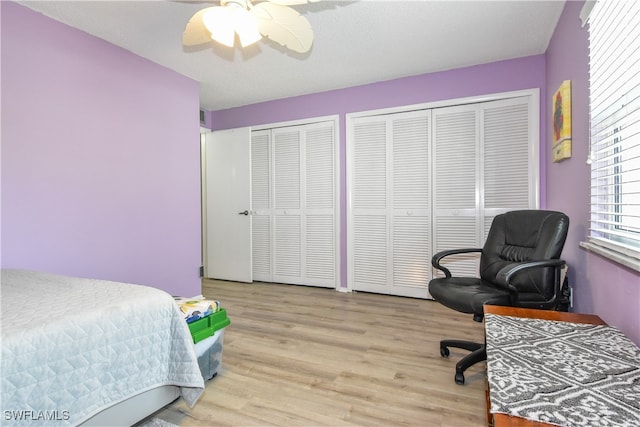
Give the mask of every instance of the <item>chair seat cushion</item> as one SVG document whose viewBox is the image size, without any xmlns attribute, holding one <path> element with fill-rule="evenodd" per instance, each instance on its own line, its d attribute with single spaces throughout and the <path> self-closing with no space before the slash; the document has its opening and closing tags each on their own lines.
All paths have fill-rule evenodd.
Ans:
<svg viewBox="0 0 640 427">
<path fill-rule="evenodd" d="M 499 288 L 488 282 L 478 278 L 467 278 L 457 277 L 453 280 L 448 278 L 439 278 L 431 280 L 429 284 L 429 292 L 434 299 L 440 303 L 454 310 L 465 313 L 474 314 L 483 314 L 483 304 L 502 305 L 510 305 L 510 299 L 509 294 L 506 290 Z"/>
</svg>

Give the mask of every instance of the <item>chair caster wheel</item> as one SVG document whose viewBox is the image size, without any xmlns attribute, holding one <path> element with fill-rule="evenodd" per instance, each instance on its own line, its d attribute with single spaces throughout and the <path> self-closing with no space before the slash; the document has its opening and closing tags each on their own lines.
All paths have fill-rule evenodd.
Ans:
<svg viewBox="0 0 640 427">
<path fill-rule="evenodd" d="M 456 373 L 455 376 L 455 383 L 459 385 L 464 385 L 465 381 L 464 375 L 461 373 Z"/>
<path fill-rule="evenodd" d="M 449 351 L 448 347 L 440 347 L 440 353 L 442 357 L 449 357 L 450 352 Z"/>
</svg>

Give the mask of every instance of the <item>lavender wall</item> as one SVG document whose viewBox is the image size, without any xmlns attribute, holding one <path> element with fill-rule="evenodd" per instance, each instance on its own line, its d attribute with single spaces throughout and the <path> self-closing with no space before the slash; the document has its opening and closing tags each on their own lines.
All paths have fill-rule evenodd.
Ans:
<svg viewBox="0 0 640 427">
<path fill-rule="evenodd" d="M 570 266 L 570 279 L 574 288 L 574 310 L 580 312 L 595 313 L 610 324 L 618 327 L 634 341 L 640 345 L 640 274 L 580 248 L 578 243 L 585 240 L 588 232 L 589 181 L 590 171 L 585 161 L 588 153 L 588 119 L 589 115 L 588 92 L 588 39 L 587 28 L 581 28 L 579 14 L 584 2 L 580 1 L 568 1 L 547 51 L 547 79 L 546 96 L 549 100 L 562 81 L 572 80 L 572 158 L 554 164 L 547 155 L 547 207 L 568 213 L 571 220 L 570 230 L 563 254 Z M 550 120 L 547 116 L 545 134 L 551 135 Z"/>
<path fill-rule="evenodd" d="M 61 24 L 17 4 L 3 1 L 0 6 L 2 10 L 2 224 L 2 267 L 31 269 L 151 285 L 175 294 L 195 295 L 201 292 L 198 270 L 200 263 L 199 126 L 196 118 L 199 106 L 198 83 L 80 31 Z"/>
<path fill-rule="evenodd" d="M 423 103 L 495 93 L 535 88 L 540 88 L 542 117 L 546 116 L 546 104 L 544 100 L 545 76 L 545 59 L 543 54 L 524 58 L 417 76 L 338 90 L 211 112 L 213 129 L 217 130 L 264 124 L 337 114 L 340 116 L 340 135 L 341 225 L 340 237 L 341 251 L 341 284 L 346 287 L 347 279 L 346 242 L 346 210 L 345 143 L 346 139 L 345 114 L 353 112 Z M 546 142 L 544 128 L 541 122 L 541 157 L 545 157 Z M 541 200 L 543 207 L 545 198 L 544 189 L 544 162 L 541 162 Z"/>
</svg>

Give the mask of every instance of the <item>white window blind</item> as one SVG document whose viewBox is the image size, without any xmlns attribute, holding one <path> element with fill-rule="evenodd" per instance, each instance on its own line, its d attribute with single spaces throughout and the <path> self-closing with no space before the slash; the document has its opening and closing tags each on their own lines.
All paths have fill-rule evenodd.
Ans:
<svg viewBox="0 0 640 427">
<path fill-rule="evenodd" d="M 597 1 L 589 16 L 591 148 L 588 161 L 591 165 L 591 177 L 590 226 L 589 241 L 584 246 L 625 265 L 640 271 L 640 1 Z"/>
</svg>

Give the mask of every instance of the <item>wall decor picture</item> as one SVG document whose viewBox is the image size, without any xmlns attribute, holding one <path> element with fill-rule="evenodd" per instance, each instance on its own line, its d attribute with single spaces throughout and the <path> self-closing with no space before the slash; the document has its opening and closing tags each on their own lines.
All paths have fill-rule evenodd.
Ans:
<svg viewBox="0 0 640 427">
<path fill-rule="evenodd" d="M 553 161 L 557 162 L 571 157 L 571 84 L 570 80 L 564 80 L 552 98 L 552 123 L 553 135 L 552 142 L 553 146 L 552 151 Z"/>
</svg>

